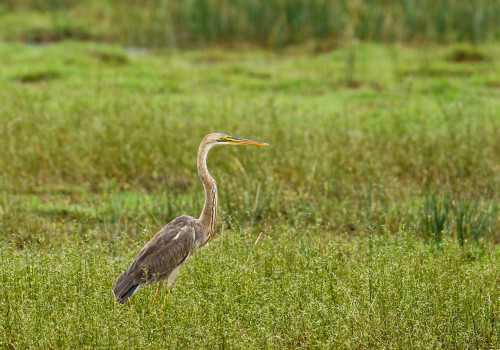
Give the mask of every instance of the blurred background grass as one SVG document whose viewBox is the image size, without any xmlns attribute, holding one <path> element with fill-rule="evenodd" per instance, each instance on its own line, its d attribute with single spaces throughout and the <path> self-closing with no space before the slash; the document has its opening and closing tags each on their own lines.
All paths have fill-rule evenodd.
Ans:
<svg viewBox="0 0 500 350">
<path fill-rule="evenodd" d="M 443 230 L 461 242 L 498 241 L 498 208 L 500 149 L 499 90 L 495 85 L 500 74 L 495 61 L 500 52 L 495 44 L 474 49 L 464 45 L 415 49 L 399 46 L 362 43 L 348 49 L 313 55 L 306 47 L 279 53 L 263 50 L 230 51 L 215 49 L 192 50 L 170 54 L 137 51 L 114 46 L 72 42 L 47 46 L 1 45 L 0 52 L 6 73 L 0 80 L 4 101 L 1 117 L 0 159 L 3 212 L 3 237 L 20 242 L 41 235 L 58 240 L 75 221 L 88 224 L 80 227 L 82 233 L 97 224 L 105 226 L 98 238 L 114 241 L 119 233 L 154 215 L 159 222 L 167 222 L 182 213 L 198 214 L 203 204 L 201 185 L 196 173 L 195 161 L 198 144 L 205 134 L 215 131 L 271 142 L 272 147 L 257 150 L 242 148 L 218 149 L 211 154 L 208 163 L 220 185 L 222 218 L 225 225 L 260 225 L 261 229 L 277 223 L 303 228 L 322 219 L 326 237 L 347 232 L 363 236 L 369 228 L 385 226 L 396 232 L 402 224 L 430 242 L 440 243 Z M 481 60 L 462 61 L 463 52 L 481 53 Z M 354 50 L 356 63 L 353 69 L 350 63 Z"/>
<path fill-rule="evenodd" d="M 248 44 L 277 48 L 292 44 L 311 43 L 320 51 L 329 49 L 352 39 L 388 42 L 404 42 L 408 43 L 468 41 L 475 44 L 498 39 L 500 35 L 500 4 L 495 0 L 468 1 L 446 0 L 441 1 L 421 0 L 376 1 L 372 0 L 295 0 L 291 1 L 275 0 L 268 1 L 258 0 L 192 0 L 188 1 L 136 0 L 117 1 L 99 0 L 80 1 L 72 0 L 4 0 L 0 6 L 0 37 L 5 40 L 17 40 L 35 42 L 47 42 L 68 39 L 80 39 L 110 42 L 131 46 L 157 47 L 177 47 L 181 48 L 213 44 L 236 45 Z"/>
</svg>

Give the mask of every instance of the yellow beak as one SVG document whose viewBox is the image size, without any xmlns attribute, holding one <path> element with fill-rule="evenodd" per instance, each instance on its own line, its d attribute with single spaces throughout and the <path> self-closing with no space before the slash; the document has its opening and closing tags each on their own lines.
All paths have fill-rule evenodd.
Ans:
<svg viewBox="0 0 500 350">
<path fill-rule="evenodd" d="M 229 144 L 240 145 L 244 145 L 263 146 L 268 146 L 269 144 L 267 143 L 256 141 L 244 139 L 233 137 L 227 137 L 227 140 L 226 140 Z"/>
</svg>

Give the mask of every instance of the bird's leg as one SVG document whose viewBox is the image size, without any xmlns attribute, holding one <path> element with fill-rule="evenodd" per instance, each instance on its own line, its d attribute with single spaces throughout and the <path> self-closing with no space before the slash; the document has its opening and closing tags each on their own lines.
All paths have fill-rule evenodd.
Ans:
<svg viewBox="0 0 500 350">
<path fill-rule="evenodd" d="M 156 301 L 162 287 L 163 283 L 163 281 L 160 281 L 158 285 L 156 293 L 154 297 L 153 304 L 153 308 L 154 308 Z"/>
<path fill-rule="evenodd" d="M 168 288 L 167 291 L 167 293 L 165 297 L 164 298 L 163 305 L 163 309 L 165 308 L 166 304 L 167 297 L 169 296 L 171 288 Z"/>
<path fill-rule="evenodd" d="M 171 288 L 167 289 L 167 293 L 165 297 L 164 298 L 163 305 L 161 309 L 162 313 L 161 311 L 161 324 L 164 325 L 165 313 L 163 312 L 166 306 L 166 302 L 167 298 L 170 293 L 170 289 Z"/>
</svg>

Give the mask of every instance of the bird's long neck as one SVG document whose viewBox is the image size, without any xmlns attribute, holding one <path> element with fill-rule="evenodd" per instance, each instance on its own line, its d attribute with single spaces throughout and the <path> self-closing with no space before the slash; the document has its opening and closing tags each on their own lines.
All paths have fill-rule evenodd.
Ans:
<svg viewBox="0 0 500 350">
<path fill-rule="evenodd" d="M 207 228 L 207 239 L 214 233 L 217 214 L 217 188 L 215 180 L 210 175 L 206 164 L 207 154 L 213 145 L 202 143 L 199 149 L 197 161 L 198 172 L 204 186 L 205 192 L 205 203 L 201 215 L 199 219 L 203 226 Z"/>
</svg>

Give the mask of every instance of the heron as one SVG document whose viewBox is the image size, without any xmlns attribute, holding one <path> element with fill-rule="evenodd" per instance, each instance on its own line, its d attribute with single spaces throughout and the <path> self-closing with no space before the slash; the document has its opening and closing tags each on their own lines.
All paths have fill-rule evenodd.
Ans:
<svg viewBox="0 0 500 350">
<path fill-rule="evenodd" d="M 204 246 L 214 235 L 217 216 L 217 184 L 210 174 L 206 162 L 208 153 L 214 146 L 233 145 L 267 146 L 267 143 L 238 138 L 219 133 L 212 133 L 205 136 L 200 144 L 197 159 L 197 170 L 205 190 L 205 202 L 200 217 L 196 218 L 186 215 L 175 218 L 159 231 L 142 249 L 126 271 L 117 278 L 113 291 L 116 301 L 123 304 L 144 286 L 159 282 L 153 301 L 154 306 L 164 282 L 167 281 L 167 296 L 173 286 L 182 266 L 194 252 Z"/>
</svg>

